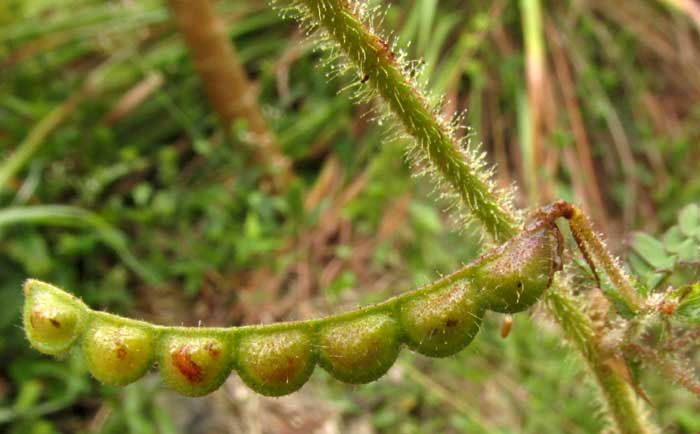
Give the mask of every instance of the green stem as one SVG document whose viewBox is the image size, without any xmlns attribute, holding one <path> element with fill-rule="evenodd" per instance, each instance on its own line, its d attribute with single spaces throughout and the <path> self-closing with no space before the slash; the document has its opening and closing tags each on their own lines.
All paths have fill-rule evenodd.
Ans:
<svg viewBox="0 0 700 434">
<path fill-rule="evenodd" d="M 421 94 L 404 72 L 404 68 L 389 45 L 368 27 L 357 14 L 352 2 L 345 0 L 297 0 L 302 14 L 316 24 L 320 24 L 350 60 L 360 71 L 365 81 L 377 91 L 411 136 L 416 140 L 417 146 L 459 196 L 467 207 L 480 221 L 493 238 L 501 243 L 515 234 L 517 218 L 482 173 L 488 172 L 473 155 L 465 153 L 451 131 L 450 126 L 440 119 L 434 111 L 429 108 L 426 98 Z M 549 306 L 553 316 L 569 339 L 585 359 L 597 380 L 611 418 L 621 434 L 642 434 L 654 431 L 635 399 L 631 388 L 620 375 L 611 370 L 605 363 L 603 353 L 593 331 L 592 323 L 577 306 L 576 301 L 559 286 L 549 292 Z"/>
<path fill-rule="evenodd" d="M 542 99 L 544 84 L 545 59 L 542 32 L 542 21 L 541 6 L 539 0 L 520 0 L 520 6 L 525 47 L 525 60 L 527 80 L 527 104 L 522 103 L 523 113 L 521 124 L 522 138 L 521 144 L 523 163 L 523 177 L 530 203 L 538 203 L 542 193 L 539 187 L 538 176 L 541 167 L 540 156 L 542 152 Z"/>
<path fill-rule="evenodd" d="M 490 180 L 482 175 L 480 156 L 466 152 L 453 133 L 450 125 L 438 117 L 423 95 L 406 75 L 396 53 L 378 35 L 374 34 L 343 0 L 303 0 L 299 3 L 313 19 L 322 25 L 332 39 L 339 43 L 345 53 L 360 70 L 367 84 L 377 91 L 402 123 L 406 130 L 416 141 L 418 147 L 457 194 L 470 212 L 474 214 L 495 239 L 506 240 L 516 233 L 515 220 L 507 208 L 506 201 L 501 201 Z"/>
<path fill-rule="evenodd" d="M 676 383 L 680 385 L 698 397 L 700 397 L 700 381 L 691 367 L 691 362 L 684 357 L 675 355 L 675 360 L 672 355 L 657 351 L 640 344 L 632 343 L 624 345 L 624 351 L 631 356 L 642 360 L 646 363 L 654 367 Z"/>
<path fill-rule="evenodd" d="M 19 172 L 37 151 L 49 136 L 89 97 L 93 95 L 101 89 L 102 83 L 110 67 L 128 52 L 120 51 L 101 64 L 89 73 L 80 88 L 62 103 L 55 107 L 38 122 L 10 156 L 0 165 L 0 194 L 9 189 L 8 182 Z"/>
</svg>

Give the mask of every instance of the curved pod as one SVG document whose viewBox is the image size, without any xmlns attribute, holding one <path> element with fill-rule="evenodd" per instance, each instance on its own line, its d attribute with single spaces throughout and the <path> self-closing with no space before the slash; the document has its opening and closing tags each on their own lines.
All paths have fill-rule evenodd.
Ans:
<svg viewBox="0 0 700 434">
<path fill-rule="evenodd" d="M 219 387 L 236 364 L 245 383 L 259 393 L 276 396 L 295 391 L 306 382 L 317 362 L 335 378 L 350 383 L 370 382 L 382 376 L 394 363 L 402 341 L 421 354 L 436 357 L 450 356 L 468 345 L 477 333 L 486 309 L 509 313 L 519 312 L 533 304 L 551 284 L 553 274 L 561 268 L 561 235 L 553 221 L 560 217 L 571 218 L 573 208 L 564 202 L 540 209 L 520 234 L 459 270 L 428 285 L 377 304 L 342 314 L 302 322 L 235 328 L 189 328 L 160 326 L 91 310 L 75 297 L 46 283 L 29 279 L 25 284 L 24 326 L 31 345 L 48 355 L 66 352 L 81 336 L 85 356 L 92 374 L 102 382 L 117 385 L 126 384 L 141 376 L 156 358 L 165 383 L 180 393 L 191 396 L 203 395 Z"/>
</svg>

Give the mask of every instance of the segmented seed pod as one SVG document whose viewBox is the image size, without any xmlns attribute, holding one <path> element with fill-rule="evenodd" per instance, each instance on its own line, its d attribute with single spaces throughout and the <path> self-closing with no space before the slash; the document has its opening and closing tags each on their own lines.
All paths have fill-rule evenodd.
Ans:
<svg viewBox="0 0 700 434">
<path fill-rule="evenodd" d="M 196 330 L 164 337 L 158 350 L 161 375 L 164 381 L 168 386 L 181 393 L 188 396 L 202 396 L 220 387 L 232 369 L 232 346 L 222 337 L 214 335 L 210 336 L 203 335 L 205 330 Z"/>
<path fill-rule="evenodd" d="M 399 317 L 407 343 L 414 350 L 425 355 L 435 357 L 442 357 L 454 354 L 469 344 L 479 331 L 484 309 L 475 295 L 475 291 L 465 284 L 458 284 L 450 287 L 408 298 L 399 305 Z"/>
<path fill-rule="evenodd" d="M 552 221 L 561 216 L 567 216 L 568 207 L 543 208 L 519 235 L 456 272 L 432 284 L 368 308 L 307 322 L 238 329 L 220 329 L 163 327 L 90 310 L 79 299 L 46 283 L 30 280 L 25 284 L 24 326 L 30 343 L 41 352 L 57 355 L 68 350 L 82 336 L 83 352 L 91 372 L 99 381 L 114 385 L 124 385 L 140 377 L 157 358 L 165 383 L 180 393 L 191 396 L 201 396 L 219 387 L 236 364 L 243 380 L 254 390 L 265 395 L 276 396 L 294 392 L 308 380 L 316 361 L 335 378 L 350 383 L 366 383 L 381 377 L 394 364 L 402 341 L 423 355 L 438 357 L 454 354 L 469 344 L 477 333 L 486 309 L 507 313 L 519 312 L 531 306 L 551 283 L 554 272 L 561 268 L 561 235 Z M 507 335 L 507 325 L 501 333 Z"/>
<path fill-rule="evenodd" d="M 265 332 L 255 332 L 242 337 L 238 345 L 237 364 L 239 375 L 246 384 L 258 393 L 269 396 L 281 396 L 298 390 L 308 379 L 313 371 L 315 364 L 312 341 L 310 337 L 301 330 L 285 330 Z"/>
<path fill-rule="evenodd" d="M 153 331 L 141 326 L 124 324 L 115 324 L 99 319 L 92 322 L 86 333 L 82 343 L 83 352 L 91 374 L 98 380 L 108 385 L 122 386 L 130 383 L 143 376 L 152 364 L 154 353 L 154 340 Z"/>
<path fill-rule="evenodd" d="M 26 298 L 24 308 L 23 318 L 25 333 L 32 346 L 41 352 L 52 355 L 62 354 L 69 350 L 81 333 L 85 325 L 88 309 L 79 299 L 49 284 L 35 280 L 28 280 L 24 285 L 23 290 Z"/>
<path fill-rule="evenodd" d="M 561 264 L 559 239 L 560 235 L 557 228 L 552 225 L 546 225 L 536 230 L 523 232 L 505 244 L 499 247 L 497 253 L 488 256 L 482 266 L 475 268 L 472 277 L 473 284 L 481 290 L 479 296 L 484 302 L 487 309 L 502 313 L 516 313 L 525 310 L 533 305 L 550 285 L 555 271 L 559 269 Z"/>
<path fill-rule="evenodd" d="M 400 345 L 400 329 L 397 321 L 387 314 L 373 314 L 373 315 L 340 321 L 321 328 L 319 332 L 319 364 L 334 377 L 347 383 L 358 384 L 370 382 L 384 375 L 396 360 Z"/>
</svg>

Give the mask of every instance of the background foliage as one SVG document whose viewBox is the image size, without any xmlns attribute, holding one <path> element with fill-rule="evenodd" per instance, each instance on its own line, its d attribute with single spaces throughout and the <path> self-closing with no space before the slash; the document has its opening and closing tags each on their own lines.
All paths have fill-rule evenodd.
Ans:
<svg viewBox="0 0 700 434">
<path fill-rule="evenodd" d="M 411 177 L 404 161 L 402 145 L 386 139 L 386 126 L 371 122 L 372 104 L 354 105 L 340 90 L 349 83 L 330 77 L 319 64 L 321 58 L 293 21 L 280 18 L 263 0 L 220 1 L 217 5 L 251 78 L 257 83 L 262 108 L 283 150 L 293 161 L 294 179 L 283 191 L 273 191 L 236 136 L 224 136 L 163 2 L 7 0 L 0 5 L 0 175 L 0 296 L 0 427 L 14 433 L 90 432 L 174 433 L 269 432 L 417 433 L 422 432 L 598 432 L 601 427 L 589 386 L 581 383 L 581 367 L 541 311 L 518 316 L 508 340 L 498 337 L 499 316 L 491 313 L 473 345 L 455 357 L 436 361 L 405 352 L 387 377 L 369 386 L 348 387 L 318 373 L 300 393 L 277 400 L 254 396 L 234 377 L 219 391 L 198 401 L 176 397 L 153 376 L 119 391 L 96 384 L 77 357 L 55 362 L 30 350 L 20 329 L 21 281 L 29 276 L 52 281 L 82 296 L 89 305 L 168 324 L 226 325 L 309 317 L 380 299 L 422 284 L 478 255 L 481 241 L 472 230 L 456 230 L 425 180 Z M 431 89 L 447 95 L 446 113 L 467 109 L 472 139 L 484 143 L 502 185 L 519 184 L 518 203 L 532 206 L 559 197 L 580 203 L 649 287 L 697 281 L 700 185 L 696 170 L 700 162 L 700 21 L 679 1 L 613 3 L 595 0 L 542 3 L 542 26 L 523 32 L 529 9 L 513 1 L 394 1 L 383 22 L 414 57 L 424 57 Z M 700 430 L 700 404 L 696 397 L 645 371 L 643 382 L 665 432 L 690 433 Z M 529 98 L 525 65 L 534 53 L 526 38 L 544 46 L 544 72 L 538 98 Z M 17 172 L 8 170 L 14 157 L 25 154 Z M 687 300 L 700 300 L 697 287 Z M 47 119 L 56 121 L 46 134 Z"/>
</svg>

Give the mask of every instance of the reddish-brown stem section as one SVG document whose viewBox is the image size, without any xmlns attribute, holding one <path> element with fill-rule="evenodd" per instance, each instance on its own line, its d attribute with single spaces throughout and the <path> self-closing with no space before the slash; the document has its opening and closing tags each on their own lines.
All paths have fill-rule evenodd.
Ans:
<svg viewBox="0 0 700 434">
<path fill-rule="evenodd" d="M 564 201 L 557 201 L 541 208 L 536 211 L 536 220 L 543 221 L 552 224 L 554 220 L 561 217 L 565 218 L 571 223 L 577 213 L 581 213 L 581 211 L 573 205 Z M 586 245 L 585 241 L 580 234 L 580 231 L 574 229 L 572 224 L 572 234 L 577 245 L 584 259 L 589 266 L 596 280 L 598 287 L 601 286 L 600 281 L 594 261 Z"/>
<path fill-rule="evenodd" d="M 572 231 L 575 237 L 587 246 L 593 257 L 608 276 L 613 284 L 619 292 L 628 307 L 634 312 L 638 312 L 644 308 L 644 303 L 637 291 L 632 285 L 629 278 L 623 270 L 617 259 L 613 257 L 598 234 L 593 229 L 590 221 L 586 215 L 575 207 L 573 216 L 569 220 Z"/>
<path fill-rule="evenodd" d="M 601 238 L 593 229 L 588 217 L 577 207 L 565 201 L 558 201 L 538 209 L 528 225 L 526 229 L 531 230 L 546 224 L 552 224 L 558 218 L 564 218 L 568 220 L 575 240 L 585 260 L 591 269 L 599 287 L 601 285 L 597 270 L 596 261 L 606 273 L 630 309 L 634 312 L 640 311 L 645 305 L 618 262 L 610 253 Z"/>
<path fill-rule="evenodd" d="M 246 121 L 250 138 L 247 141 L 254 145 L 252 151 L 256 162 L 264 166 L 271 172 L 274 184 L 278 187 L 283 187 L 292 176 L 290 161 L 280 151 L 274 136 L 270 131 L 257 103 L 255 88 L 249 79 L 233 45 L 228 36 L 223 21 L 218 17 L 210 0 L 168 0 L 179 29 L 185 40 L 195 68 L 199 75 L 209 100 L 228 133 L 237 119 Z"/>
</svg>

